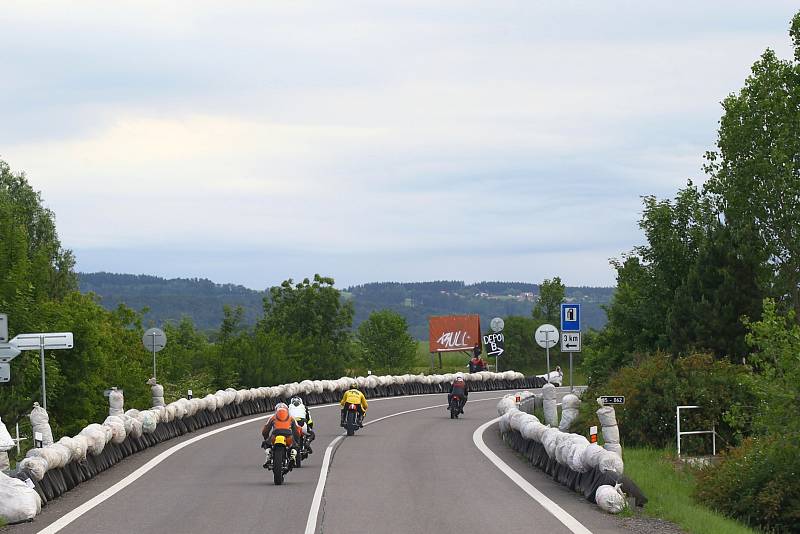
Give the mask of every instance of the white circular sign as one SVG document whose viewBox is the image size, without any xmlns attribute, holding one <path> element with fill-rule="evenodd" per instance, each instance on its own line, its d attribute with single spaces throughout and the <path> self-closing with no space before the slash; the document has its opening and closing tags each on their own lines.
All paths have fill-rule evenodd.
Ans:
<svg viewBox="0 0 800 534">
<path fill-rule="evenodd" d="M 142 340 L 146 349 L 151 352 L 158 352 L 164 348 L 167 341 L 165 333 L 160 328 L 149 328 L 144 334 Z"/>
<path fill-rule="evenodd" d="M 537 328 L 535 335 L 535 339 L 538 345 L 544 348 L 553 348 L 559 340 L 559 332 L 557 328 L 550 324 L 543 324 Z"/>
<path fill-rule="evenodd" d="M 502 331 L 504 327 L 504 323 L 503 319 L 499 317 L 496 317 L 491 320 L 490 324 L 490 328 L 491 328 L 493 332 L 497 333 Z"/>
</svg>

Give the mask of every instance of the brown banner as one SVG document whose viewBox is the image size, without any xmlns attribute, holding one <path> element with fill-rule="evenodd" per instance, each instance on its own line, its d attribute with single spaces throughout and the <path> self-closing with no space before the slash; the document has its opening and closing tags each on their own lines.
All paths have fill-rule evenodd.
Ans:
<svg viewBox="0 0 800 534">
<path fill-rule="evenodd" d="M 480 315 L 462 315 L 458 316 L 441 316 L 429 317 L 429 352 L 467 351 L 471 351 L 476 343 L 481 343 L 480 320 Z"/>
</svg>

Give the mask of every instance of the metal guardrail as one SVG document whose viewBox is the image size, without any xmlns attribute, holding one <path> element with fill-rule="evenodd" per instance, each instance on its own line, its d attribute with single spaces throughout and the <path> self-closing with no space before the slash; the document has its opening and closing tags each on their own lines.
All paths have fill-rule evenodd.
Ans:
<svg viewBox="0 0 800 534">
<path fill-rule="evenodd" d="M 681 425 L 680 414 L 682 409 L 686 410 L 689 409 L 700 409 L 702 406 L 689 405 L 684 406 L 677 406 L 676 409 L 677 437 L 677 454 L 679 458 L 681 454 L 681 437 L 685 435 L 712 434 L 712 455 L 716 456 L 716 438 L 717 434 L 715 430 L 715 425 L 712 425 L 712 430 L 688 431 L 681 431 Z"/>
</svg>

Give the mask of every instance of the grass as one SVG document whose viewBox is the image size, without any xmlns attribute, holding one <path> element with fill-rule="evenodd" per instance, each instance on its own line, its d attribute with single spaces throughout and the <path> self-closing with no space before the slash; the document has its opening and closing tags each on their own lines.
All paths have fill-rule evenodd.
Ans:
<svg viewBox="0 0 800 534">
<path fill-rule="evenodd" d="M 691 497 L 696 482 L 690 468 L 676 467 L 674 454 L 664 450 L 631 448 L 626 448 L 624 452 L 625 472 L 642 490 L 649 500 L 644 509 L 645 514 L 673 522 L 691 534 L 753 534 L 757 532 L 733 520 L 727 518 L 695 502 Z"/>
</svg>

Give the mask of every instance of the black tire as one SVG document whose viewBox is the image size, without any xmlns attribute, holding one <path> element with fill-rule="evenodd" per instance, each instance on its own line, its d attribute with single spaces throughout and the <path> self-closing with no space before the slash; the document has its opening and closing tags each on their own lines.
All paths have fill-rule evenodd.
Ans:
<svg viewBox="0 0 800 534">
<path fill-rule="evenodd" d="M 284 479 L 283 467 L 286 450 L 284 447 L 277 446 L 273 448 L 273 469 L 274 485 L 280 485 L 283 483 Z"/>
<path fill-rule="evenodd" d="M 347 436 L 353 436 L 354 434 L 354 429 L 352 426 L 348 425 L 347 428 Z"/>
<path fill-rule="evenodd" d="M 295 462 L 295 467 L 298 468 L 302 467 L 302 455 L 301 451 L 298 451 Z"/>
<path fill-rule="evenodd" d="M 456 418 L 455 413 L 453 410 L 450 410 L 450 417 L 451 419 L 455 419 Z"/>
</svg>

